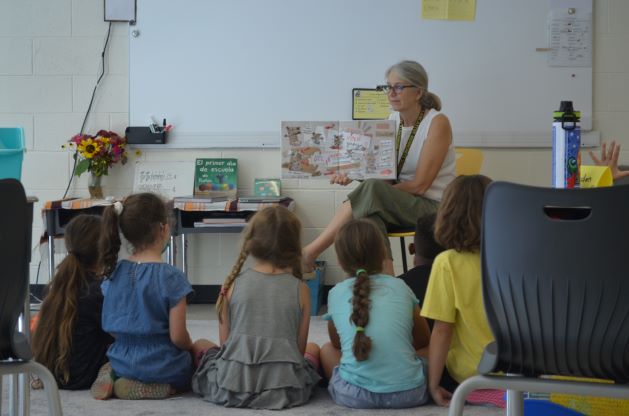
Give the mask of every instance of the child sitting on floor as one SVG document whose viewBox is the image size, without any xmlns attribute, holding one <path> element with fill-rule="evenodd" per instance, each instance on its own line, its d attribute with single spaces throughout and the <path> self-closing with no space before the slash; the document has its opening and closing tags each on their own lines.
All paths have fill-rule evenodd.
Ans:
<svg viewBox="0 0 629 416">
<path fill-rule="evenodd" d="M 434 226 L 436 217 L 436 213 L 432 213 L 419 218 L 416 225 L 414 238 L 414 242 L 409 245 L 409 252 L 414 255 L 414 268 L 399 276 L 411 288 L 418 299 L 421 305 L 424 301 L 429 278 L 433 262 L 436 256 L 444 250 L 435 240 L 434 235 Z"/>
<path fill-rule="evenodd" d="M 101 281 L 97 274 L 98 240 L 101 229 L 101 217 L 92 215 L 79 215 L 72 219 L 65 228 L 64 240 L 68 254 L 59 265 L 55 274 L 47 288 L 47 292 L 42 304 L 37 325 L 32 337 L 32 344 L 35 360 L 47 367 L 54 376 L 60 388 L 71 390 L 87 389 L 92 385 L 101 366 L 107 362 L 106 351 L 114 339 L 101 328 L 101 314 L 103 299 L 100 287 Z"/>
<path fill-rule="evenodd" d="M 458 176 L 444 191 L 444 196 L 437 212 L 435 227 L 435 240 L 447 250 L 437 256 L 433 264 L 425 299 L 422 309 L 422 315 L 435 321 L 430 341 L 429 352 L 429 388 L 434 401 L 439 405 L 446 406 L 455 388 L 466 379 L 476 374 L 476 369 L 486 345 L 494 340 L 486 318 L 481 289 L 480 242 L 481 234 L 481 217 L 484 193 L 491 180 L 483 175 Z"/>
<path fill-rule="evenodd" d="M 328 299 L 328 314 L 323 316 L 328 322 L 328 329 L 331 342 L 323 345 L 321 349 L 321 360 L 324 371 L 329 380 L 328 390 L 336 404 L 354 408 L 406 408 L 425 404 L 429 397 L 426 385 L 426 363 L 418 354 L 424 354 L 429 340 L 429 330 L 425 319 L 420 316 L 418 301 L 410 289 L 401 279 L 381 274 L 387 253 L 382 235 L 374 223 L 365 219 L 348 221 L 340 230 L 335 239 L 335 247 L 339 263 L 349 278 L 339 283 L 330 291 Z"/>
<path fill-rule="evenodd" d="M 311 310 L 310 291 L 301 278 L 301 224 L 295 215 L 283 207 L 276 206 L 263 209 L 255 214 L 245 229 L 241 251 L 235 265 L 223 284 L 216 307 L 219 320 L 220 348 L 207 340 L 204 344 L 205 351 L 192 381 L 193 390 L 209 402 L 230 407 L 243 407 L 263 409 L 279 409 L 302 405 L 310 399 L 320 379 L 318 374 L 319 346 L 307 342 Z M 254 265 L 242 272 L 242 266 L 250 255 Z"/>
<path fill-rule="evenodd" d="M 102 264 L 107 278 L 102 285 L 104 297 L 103 316 L 103 328 L 114 335 L 115 341 L 108 350 L 109 363 L 102 367 L 91 389 L 92 395 L 98 399 L 105 399 L 115 396 L 122 399 L 154 399 L 167 397 L 175 392 L 189 389 L 192 372 L 192 342 L 186 327 L 186 297 L 193 291 L 184 274 L 176 268 L 162 262 L 161 254 L 170 237 L 166 205 L 158 196 L 148 193 L 129 195 L 124 201 L 105 208 L 103 215 L 103 232 L 100 243 Z M 117 261 L 121 243 L 119 231 L 132 246 L 132 255 L 126 260 Z"/>
</svg>

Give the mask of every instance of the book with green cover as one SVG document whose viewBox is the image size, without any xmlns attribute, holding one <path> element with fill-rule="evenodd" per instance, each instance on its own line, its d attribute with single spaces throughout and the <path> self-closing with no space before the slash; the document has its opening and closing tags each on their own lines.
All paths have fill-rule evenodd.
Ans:
<svg viewBox="0 0 629 416">
<path fill-rule="evenodd" d="M 229 158 L 199 158 L 195 160 L 194 193 L 195 196 L 220 197 L 236 198 L 238 180 L 237 169 L 237 159 Z"/>
<path fill-rule="evenodd" d="M 281 192 L 281 180 L 272 178 L 255 178 L 254 183 L 253 196 L 272 196 L 276 197 L 280 196 Z"/>
</svg>

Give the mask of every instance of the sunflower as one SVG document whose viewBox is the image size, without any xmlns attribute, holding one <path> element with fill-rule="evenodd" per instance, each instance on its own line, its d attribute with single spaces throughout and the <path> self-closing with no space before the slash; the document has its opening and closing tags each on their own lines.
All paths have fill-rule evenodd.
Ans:
<svg viewBox="0 0 629 416">
<path fill-rule="evenodd" d="M 79 144 L 78 149 L 82 156 L 86 158 L 86 159 L 90 159 L 100 151 L 100 145 L 95 141 L 91 138 L 83 141 Z"/>
</svg>

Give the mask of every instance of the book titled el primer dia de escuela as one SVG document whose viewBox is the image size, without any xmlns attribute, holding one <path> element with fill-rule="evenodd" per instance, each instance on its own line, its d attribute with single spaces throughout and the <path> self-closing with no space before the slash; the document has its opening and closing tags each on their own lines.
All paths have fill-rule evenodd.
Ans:
<svg viewBox="0 0 629 416">
<path fill-rule="evenodd" d="M 237 159 L 231 158 L 198 158 L 195 162 L 194 187 L 194 196 L 223 197 L 235 198 L 237 191 L 238 174 L 237 163 Z"/>
</svg>

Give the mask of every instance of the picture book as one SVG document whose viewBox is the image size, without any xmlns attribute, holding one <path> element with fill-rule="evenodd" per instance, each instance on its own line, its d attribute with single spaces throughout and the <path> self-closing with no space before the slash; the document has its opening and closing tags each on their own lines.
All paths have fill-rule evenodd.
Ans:
<svg viewBox="0 0 629 416">
<path fill-rule="evenodd" d="M 354 121 L 298 121 L 282 122 L 281 130 L 282 178 L 290 178 L 309 179 L 343 173 L 352 179 L 367 179 L 371 178 L 396 179 L 396 160 L 394 147 L 395 137 L 395 125 L 393 120 L 356 120 Z"/>
<path fill-rule="evenodd" d="M 274 203 L 284 201 L 288 199 L 288 197 L 276 196 L 260 196 L 254 195 L 252 196 L 242 196 L 238 198 L 239 202 L 244 203 Z"/>
<path fill-rule="evenodd" d="M 174 198 L 175 202 L 180 202 L 184 203 L 191 202 L 201 202 L 206 203 L 219 202 L 223 202 L 229 199 L 227 196 L 216 196 L 196 195 L 198 196 L 192 195 L 186 196 L 178 196 Z"/>
<path fill-rule="evenodd" d="M 256 178 L 254 181 L 253 194 L 256 196 L 279 196 L 281 193 L 281 179 L 261 178 Z"/>
<path fill-rule="evenodd" d="M 237 190 L 237 159 L 221 158 L 200 158 L 195 160 L 194 187 L 194 196 L 217 197 L 224 197 L 235 198 Z"/>
</svg>

